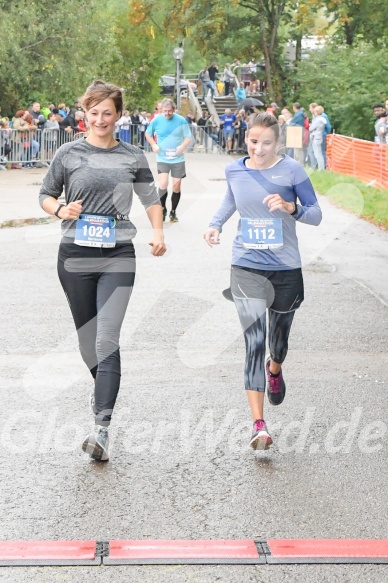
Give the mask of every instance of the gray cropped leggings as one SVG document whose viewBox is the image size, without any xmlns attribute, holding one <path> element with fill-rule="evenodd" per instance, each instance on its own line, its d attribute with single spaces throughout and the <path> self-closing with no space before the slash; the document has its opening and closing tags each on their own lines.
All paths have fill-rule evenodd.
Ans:
<svg viewBox="0 0 388 583">
<path fill-rule="evenodd" d="M 244 377 L 245 389 L 264 392 L 266 384 L 265 359 L 267 331 L 267 308 L 268 310 L 268 338 L 269 352 L 272 360 L 280 364 L 284 362 L 288 351 L 288 340 L 295 312 L 303 300 L 303 281 L 301 270 L 291 270 L 280 272 L 266 272 L 232 266 L 231 279 L 231 293 L 237 310 L 244 335 L 246 350 Z"/>
</svg>

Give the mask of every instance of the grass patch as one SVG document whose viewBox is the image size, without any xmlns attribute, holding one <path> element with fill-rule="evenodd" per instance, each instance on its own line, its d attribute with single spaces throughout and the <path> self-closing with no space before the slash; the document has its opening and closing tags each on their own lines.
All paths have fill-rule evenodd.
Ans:
<svg viewBox="0 0 388 583">
<path fill-rule="evenodd" d="M 340 207 L 357 215 L 387 230 L 388 228 L 388 190 L 376 188 L 372 186 L 368 186 L 358 179 L 348 176 L 328 171 L 315 171 L 310 174 L 310 178 L 315 189 L 319 194 L 327 196 L 332 202 Z"/>
</svg>

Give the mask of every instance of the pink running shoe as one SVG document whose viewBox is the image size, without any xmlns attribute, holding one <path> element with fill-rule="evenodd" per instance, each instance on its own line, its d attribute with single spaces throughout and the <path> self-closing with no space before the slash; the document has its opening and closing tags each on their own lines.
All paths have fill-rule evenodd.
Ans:
<svg viewBox="0 0 388 583">
<path fill-rule="evenodd" d="M 271 374 L 269 368 L 271 359 L 269 355 L 266 359 L 266 363 L 265 365 L 266 369 L 267 381 L 266 385 L 267 395 L 269 402 L 273 405 L 280 405 L 283 401 L 285 397 L 286 390 L 286 386 L 282 374 L 282 370 L 280 370 L 279 374 L 275 376 Z"/>
<path fill-rule="evenodd" d="M 254 450 L 265 450 L 269 448 L 273 441 L 267 429 L 266 423 L 263 419 L 259 419 L 254 422 L 252 435 L 250 445 Z"/>
</svg>

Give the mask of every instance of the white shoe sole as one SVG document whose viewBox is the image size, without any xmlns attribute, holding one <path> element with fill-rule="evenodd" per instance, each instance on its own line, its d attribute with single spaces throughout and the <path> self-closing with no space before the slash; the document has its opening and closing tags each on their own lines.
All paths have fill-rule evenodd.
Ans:
<svg viewBox="0 0 388 583">
<path fill-rule="evenodd" d="M 264 432 L 263 433 L 259 433 L 255 438 L 251 440 L 250 445 L 254 450 L 266 450 L 272 445 L 273 441 L 271 437 L 268 433 Z"/>
</svg>

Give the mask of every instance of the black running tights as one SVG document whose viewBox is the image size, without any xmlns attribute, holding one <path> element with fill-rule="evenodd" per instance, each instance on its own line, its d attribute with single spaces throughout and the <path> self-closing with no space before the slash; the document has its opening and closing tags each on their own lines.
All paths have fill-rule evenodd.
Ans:
<svg viewBox="0 0 388 583">
<path fill-rule="evenodd" d="M 69 303 L 77 332 L 81 355 L 95 380 L 95 422 L 108 427 L 119 390 L 121 373 L 119 338 L 122 324 L 135 279 L 135 261 L 133 245 L 124 245 L 111 249 L 89 248 L 79 247 L 73 243 L 67 244 L 61 243 L 58 260 L 58 275 Z"/>
</svg>

